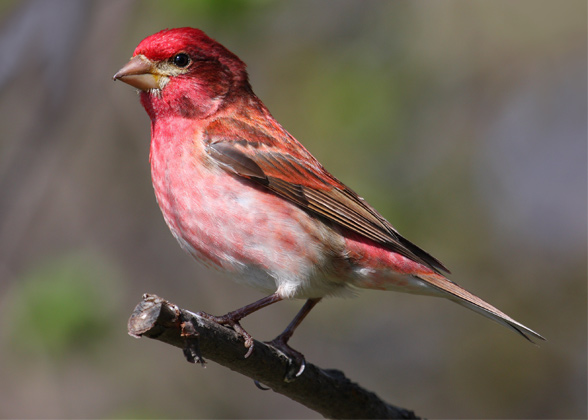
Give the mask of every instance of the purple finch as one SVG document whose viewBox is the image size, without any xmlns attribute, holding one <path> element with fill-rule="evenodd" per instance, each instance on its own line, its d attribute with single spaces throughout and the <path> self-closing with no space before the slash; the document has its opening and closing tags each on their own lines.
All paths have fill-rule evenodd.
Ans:
<svg viewBox="0 0 588 420">
<path fill-rule="evenodd" d="M 183 249 L 208 266 L 224 271 L 237 280 L 266 293 L 267 297 L 221 317 L 205 316 L 232 327 L 243 336 L 249 355 L 253 348 L 252 337 L 240 326 L 240 320 L 251 313 L 283 299 L 308 299 L 289 327 L 270 343 L 297 361 L 300 375 L 304 366 L 304 357 L 286 344 L 294 330 L 314 306 L 325 296 L 344 295 L 357 288 L 389 290 L 448 298 L 513 330 L 530 340 L 543 337 L 446 278 L 443 273 L 448 271 L 441 262 L 400 235 L 390 223 L 363 199 L 332 175 L 292 136 L 275 120 L 250 86 L 245 64 L 234 54 L 198 29 L 178 28 L 159 32 L 144 39 L 137 47 L 131 60 L 113 77 L 141 90 L 141 101 L 151 120 L 151 139 L 150 160 L 155 194 L 167 225 Z"/>
</svg>

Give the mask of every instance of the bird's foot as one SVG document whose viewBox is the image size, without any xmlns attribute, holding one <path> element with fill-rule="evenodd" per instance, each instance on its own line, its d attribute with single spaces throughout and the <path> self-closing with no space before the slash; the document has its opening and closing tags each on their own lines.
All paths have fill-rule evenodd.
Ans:
<svg viewBox="0 0 588 420">
<path fill-rule="evenodd" d="M 243 358 L 248 358 L 251 354 L 253 350 L 254 346 L 254 341 L 251 335 L 241 326 L 239 322 L 241 318 L 236 318 L 230 313 L 226 315 L 222 316 L 216 316 L 203 312 L 198 312 L 197 315 L 221 325 L 225 325 L 231 327 L 237 334 L 243 338 L 244 342 L 245 348 L 248 349 Z"/>
<path fill-rule="evenodd" d="M 284 380 L 286 382 L 292 382 L 302 374 L 306 366 L 305 358 L 304 355 L 290 347 L 287 343 L 287 339 L 280 335 L 273 340 L 265 343 L 275 348 L 285 355 L 289 359 L 288 368 Z"/>
</svg>

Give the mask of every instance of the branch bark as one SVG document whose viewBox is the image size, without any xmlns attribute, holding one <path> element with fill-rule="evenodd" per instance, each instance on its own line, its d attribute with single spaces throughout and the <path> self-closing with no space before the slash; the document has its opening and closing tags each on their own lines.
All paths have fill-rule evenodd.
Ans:
<svg viewBox="0 0 588 420">
<path fill-rule="evenodd" d="M 246 351 L 242 340 L 233 330 L 210 321 L 154 295 L 145 294 L 142 301 L 137 305 L 128 322 L 128 333 L 137 338 L 144 336 L 164 342 L 183 349 L 187 361 L 204 363 L 205 357 L 233 370 L 247 376 L 281 394 L 296 401 L 328 418 L 342 419 L 353 418 L 417 419 L 414 412 L 391 405 L 383 401 L 375 394 L 350 381 L 343 372 L 333 369 L 321 369 L 307 362 L 303 374 L 288 384 L 284 379 L 288 366 L 288 359 L 274 348 L 262 342 L 254 341 L 254 350 L 248 358 L 243 357 Z"/>
</svg>

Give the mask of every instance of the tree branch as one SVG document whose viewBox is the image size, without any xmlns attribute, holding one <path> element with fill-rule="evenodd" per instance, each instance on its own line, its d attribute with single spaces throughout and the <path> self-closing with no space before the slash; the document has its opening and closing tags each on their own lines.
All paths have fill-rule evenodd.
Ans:
<svg viewBox="0 0 588 420">
<path fill-rule="evenodd" d="M 246 351 L 241 338 L 232 330 L 210 321 L 154 295 L 145 294 L 142 301 L 137 305 L 128 322 L 129 334 L 138 338 L 144 336 L 164 342 L 183 349 L 187 361 L 204 363 L 203 356 L 269 387 L 273 390 L 296 401 L 328 418 L 365 418 L 418 419 L 412 411 L 390 405 L 383 401 L 375 394 L 350 381 L 341 371 L 332 369 L 323 370 L 307 362 L 306 367 L 301 376 L 289 383 L 283 380 L 288 367 L 288 358 L 269 345 L 258 341 L 254 341 L 254 350 L 247 360 L 243 357 Z"/>
</svg>

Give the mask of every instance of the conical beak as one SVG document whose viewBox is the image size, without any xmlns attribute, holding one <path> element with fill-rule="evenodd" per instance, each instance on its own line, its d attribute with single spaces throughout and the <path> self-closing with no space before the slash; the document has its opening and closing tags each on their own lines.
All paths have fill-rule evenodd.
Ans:
<svg viewBox="0 0 588 420">
<path fill-rule="evenodd" d="M 113 76 L 113 80 L 119 80 L 141 90 L 146 91 L 153 89 L 161 89 L 160 82 L 161 76 L 154 73 L 154 67 L 153 63 L 143 55 L 138 55 L 133 58 Z"/>
</svg>

